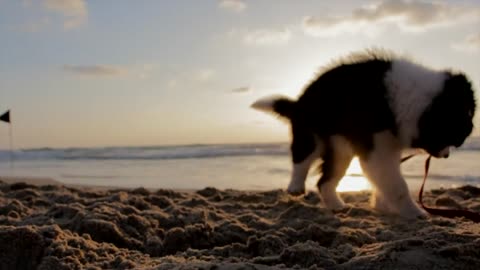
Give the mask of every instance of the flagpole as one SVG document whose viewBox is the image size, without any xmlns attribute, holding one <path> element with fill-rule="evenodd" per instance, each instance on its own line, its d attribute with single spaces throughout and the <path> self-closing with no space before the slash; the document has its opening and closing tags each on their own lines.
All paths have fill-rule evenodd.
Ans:
<svg viewBox="0 0 480 270">
<path fill-rule="evenodd" d="M 10 152 L 10 167 L 13 173 L 14 166 L 13 151 L 13 138 L 12 125 L 10 121 L 9 126 L 9 130 Z"/>
<path fill-rule="evenodd" d="M 9 124 L 9 133 L 10 151 L 10 166 L 13 174 L 14 165 L 13 150 L 13 135 L 11 119 L 10 114 L 10 110 L 7 110 L 6 112 L 0 115 L 0 120 Z"/>
</svg>

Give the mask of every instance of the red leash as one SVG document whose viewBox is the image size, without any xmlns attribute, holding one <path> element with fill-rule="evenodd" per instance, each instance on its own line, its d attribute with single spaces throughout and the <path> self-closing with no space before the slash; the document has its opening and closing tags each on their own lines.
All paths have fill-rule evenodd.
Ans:
<svg viewBox="0 0 480 270">
<path fill-rule="evenodd" d="M 459 217 L 463 217 L 478 223 L 480 222 L 480 213 L 474 212 L 468 210 L 460 209 L 449 209 L 431 208 L 424 205 L 422 199 L 423 191 L 424 187 L 428 174 L 430 164 L 431 156 L 429 156 L 425 163 L 425 172 L 423 182 L 420 189 L 419 194 L 419 202 L 423 209 L 432 215 L 436 215 L 445 217 L 450 218 Z M 413 155 L 402 158 L 402 162 L 409 159 L 414 156 Z"/>
</svg>

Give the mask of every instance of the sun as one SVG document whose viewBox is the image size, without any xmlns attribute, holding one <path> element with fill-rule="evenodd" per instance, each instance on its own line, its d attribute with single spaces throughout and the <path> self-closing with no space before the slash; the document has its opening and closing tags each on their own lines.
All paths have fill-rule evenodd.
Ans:
<svg viewBox="0 0 480 270">
<path fill-rule="evenodd" d="M 339 192 L 356 191 L 367 190 L 371 189 L 371 185 L 368 180 L 364 177 L 358 158 L 354 158 L 350 164 L 347 170 L 346 174 L 340 182 L 336 189 Z"/>
</svg>

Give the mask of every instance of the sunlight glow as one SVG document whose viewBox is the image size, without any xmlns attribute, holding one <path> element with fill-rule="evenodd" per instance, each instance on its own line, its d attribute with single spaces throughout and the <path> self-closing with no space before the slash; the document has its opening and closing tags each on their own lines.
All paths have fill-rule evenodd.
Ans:
<svg viewBox="0 0 480 270">
<path fill-rule="evenodd" d="M 346 175 L 340 182 L 336 190 L 339 192 L 356 191 L 367 190 L 371 189 L 371 185 L 367 179 L 363 175 L 362 170 L 360 166 L 358 158 L 354 158 L 351 163 L 347 170 Z"/>
</svg>

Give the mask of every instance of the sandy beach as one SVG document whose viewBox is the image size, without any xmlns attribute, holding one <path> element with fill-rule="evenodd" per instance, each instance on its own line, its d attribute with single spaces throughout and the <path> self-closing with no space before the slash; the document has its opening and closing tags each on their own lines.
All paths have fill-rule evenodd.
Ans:
<svg viewBox="0 0 480 270">
<path fill-rule="evenodd" d="M 0 270 L 102 270 L 107 269 L 178 270 L 361 269 L 480 270 L 480 0 L 251 1 L 247 0 L 176 1 L 0 0 Z M 428 175 L 422 202 L 428 207 L 450 209 L 450 216 L 462 215 L 474 218 L 430 216 L 411 220 L 373 210 L 369 197 L 378 187 L 377 208 L 407 216 L 421 216 L 408 197 L 417 201 L 418 192 Z M 335 212 L 344 205 L 332 194 L 334 188 L 347 206 Z"/>
<path fill-rule="evenodd" d="M 468 220 L 433 217 L 426 220 L 408 221 L 375 213 L 368 206 L 368 192 L 341 193 L 350 208 L 335 214 L 324 209 L 317 193 L 311 192 L 303 197 L 293 197 L 281 190 L 253 192 L 208 188 L 191 192 L 181 192 L 169 190 L 125 189 L 104 189 L 69 187 L 56 184 L 39 185 L 1 181 L 0 189 L 0 269 L 430 269 L 478 269 L 480 265 L 480 226 Z M 430 205 L 466 208 L 480 212 L 480 189 L 468 185 L 457 189 L 434 190 L 426 195 L 426 202 Z"/>
</svg>

